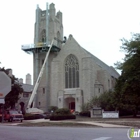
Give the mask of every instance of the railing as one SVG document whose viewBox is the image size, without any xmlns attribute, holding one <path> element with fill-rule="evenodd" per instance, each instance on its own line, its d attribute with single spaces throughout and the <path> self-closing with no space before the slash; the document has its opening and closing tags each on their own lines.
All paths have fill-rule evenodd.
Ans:
<svg viewBox="0 0 140 140">
<path fill-rule="evenodd" d="M 39 47 L 45 47 L 46 45 L 46 43 L 40 42 L 36 43 L 38 44 L 26 44 L 21 46 L 22 49 L 27 49 Z"/>
<path fill-rule="evenodd" d="M 26 44 L 21 46 L 22 49 L 26 49 L 35 48 L 35 44 Z"/>
</svg>

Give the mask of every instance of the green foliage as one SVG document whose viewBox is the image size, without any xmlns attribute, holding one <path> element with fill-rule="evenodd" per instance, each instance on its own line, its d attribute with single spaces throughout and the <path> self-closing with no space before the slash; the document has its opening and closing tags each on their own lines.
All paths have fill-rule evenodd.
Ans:
<svg viewBox="0 0 140 140">
<path fill-rule="evenodd" d="M 16 104 L 19 98 L 19 94 L 23 92 L 22 86 L 18 83 L 18 79 L 13 75 L 11 78 L 10 76 L 11 80 L 11 86 L 12 84 L 11 91 L 6 95 L 5 100 L 5 108 L 14 108 L 15 106 L 15 102 Z M 0 67 L 0 71 L 4 71 L 8 76 L 9 73 L 9 69 L 1 68 Z"/>
<path fill-rule="evenodd" d="M 53 111 L 54 112 L 59 108 L 56 106 L 50 106 L 49 108 L 49 112 Z"/>
<path fill-rule="evenodd" d="M 97 97 L 98 96 L 94 96 L 90 99 L 92 100 L 90 100 L 82 106 L 81 105 L 82 113 L 83 114 L 88 114 L 87 112 L 94 107 L 100 107 L 105 110 L 108 111 L 114 111 L 116 108 L 115 104 L 115 100 L 114 95 L 116 94 L 112 91 L 107 91 L 109 92 L 106 92 Z"/>
<path fill-rule="evenodd" d="M 67 115 L 71 114 L 70 110 L 66 108 L 59 108 L 61 109 L 57 109 L 55 112 L 55 114 L 60 115 Z"/>
<path fill-rule="evenodd" d="M 90 117 L 90 111 L 82 111 L 78 114 L 81 116 Z"/>
<path fill-rule="evenodd" d="M 99 97 L 100 107 L 105 110 L 107 111 L 111 111 L 115 110 L 114 102 L 115 104 L 114 92 L 113 91 L 110 91 L 106 92 L 100 95 Z"/>
<path fill-rule="evenodd" d="M 84 111 L 88 111 L 90 108 L 90 104 L 89 103 L 91 102 L 86 102 L 88 103 L 85 103 L 81 106 L 81 110 Z"/>
<path fill-rule="evenodd" d="M 24 120 L 31 120 L 43 118 L 43 116 L 39 114 L 34 114 L 26 113 L 24 116 Z"/>
<path fill-rule="evenodd" d="M 83 112 L 88 111 L 95 106 L 100 106 L 100 102 L 99 97 L 95 96 L 91 98 L 88 102 L 83 104 L 81 107 L 81 109 Z"/>
<path fill-rule="evenodd" d="M 53 120 L 51 121 L 56 120 L 63 120 L 72 119 L 76 119 L 76 116 L 72 114 L 67 115 L 69 114 L 65 115 L 59 115 L 61 114 L 57 115 L 56 114 L 51 116 L 50 115 L 50 120 Z"/>
<path fill-rule="evenodd" d="M 61 109 L 57 109 L 50 117 L 50 120 L 63 120 L 70 119 L 74 119 L 77 117 L 75 115 L 71 114 L 70 110 L 66 108 L 59 108 Z"/>
<path fill-rule="evenodd" d="M 101 105 L 100 96 L 99 97 L 95 96 L 93 96 L 89 102 L 90 103 L 88 103 L 90 108 L 93 108 L 94 106 L 99 107 Z"/>
<path fill-rule="evenodd" d="M 118 69 L 122 70 L 122 73 L 117 82 L 115 89 L 115 93 L 116 105 L 118 109 L 123 108 L 123 109 L 127 109 L 131 111 L 133 111 L 134 116 L 136 116 L 138 110 L 140 110 L 140 87 L 139 89 L 140 81 L 140 34 L 133 34 L 131 39 L 130 40 L 122 39 L 122 44 L 121 49 L 125 51 L 126 54 L 125 55 L 124 62 L 120 63 L 122 62 L 117 63 L 116 65 Z"/>
</svg>

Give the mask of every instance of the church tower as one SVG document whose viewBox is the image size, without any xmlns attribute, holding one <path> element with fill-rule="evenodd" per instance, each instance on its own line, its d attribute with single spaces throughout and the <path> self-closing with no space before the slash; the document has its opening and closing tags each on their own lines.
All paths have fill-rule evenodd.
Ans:
<svg viewBox="0 0 140 140">
<path fill-rule="evenodd" d="M 34 43 L 37 44 L 35 43 L 39 44 L 37 45 L 42 47 L 42 52 L 38 52 L 34 54 L 33 58 L 34 62 L 34 85 L 38 76 L 44 61 L 46 55 L 46 51 L 43 47 L 44 43 L 46 45 L 50 45 L 52 40 L 55 38 L 56 39 L 53 44 L 54 48 L 52 49 L 55 49 L 50 51 L 49 57 L 47 61 L 45 70 L 39 85 L 36 96 L 36 101 L 35 105 L 36 107 L 45 111 L 47 111 L 50 105 L 50 82 L 51 62 L 53 58 L 57 55 L 58 51 L 60 51 L 62 42 L 63 40 L 63 31 L 62 18 L 62 14 L 60 11 L 56 13 L 55 5 L 52 3 L 51 3 L 48 9 L 48 5 L 46 5 L 46 10 L 41 10 L 37 5 L 36 14 L 35 30 Z"/>
<path fill-rule="evenodd" d="M 37 4 L 36 15 L 36 19 L 34 27 L 34 44 L 30 45 L 23 45 L 21 49 L 28 53 L 33 53 L 33 84 L 35 85 L 36 82 L 42 66 L 43 65 L 46 54 L 49 48 L 49 46 L 54 38 L 55 38 L 54 42 L 47 61 L 46 64 L 43 75 L 38 88 L 36 96 L 34 100 L 34 107 L 36 107 L 45 111 L 48 111 L 48 109 L 50 105 L 50 82 L 51 62 L 53 58 L 57 56 L 58 53 L 61 49 L 62 44 L 63 40 L 63 29 L 62 18 L 62 14 L 59 10 L 56 14 L 55 4 L 51 3 L 48 7 L 48 2 L 46 5 L 46 10 L 42 10 Z"/>
<path fill-rule="evenodd" d="M 33 34 L 35 35 L 34 38 L 34 42 L 37 43 L 46 43 L 50 44 L 52 40 L 54 37 L 57 38 L 57 39 L 54 44 L 55 45 L 60 48 L 61 46 L 61 42 L 63 39 L 63 32 L 62 17 L 62 13 L 60 11 L 56 13 L 55 4 L 53 4 L 53 3 L 49 5 L 49 9 L 47 5 L 46 7 L 46 10 L 41 10 L 38 5 L 36 11 L 35 33 Z"/>
</svg>

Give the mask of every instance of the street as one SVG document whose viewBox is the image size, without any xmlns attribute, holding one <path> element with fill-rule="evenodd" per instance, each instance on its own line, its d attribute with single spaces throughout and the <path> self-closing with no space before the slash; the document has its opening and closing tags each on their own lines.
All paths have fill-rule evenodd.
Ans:
<svg viewBox="0 0 140 140">
<path fill-rule="evenodd" d="M 81 127 L 82 128 L 78 127 L 26 127 L 12 126 L 8 126 L 0 125 L 0 140 L 128 140 L 127 133 L 128 128 L 91 128 L 85 127 L 87 128 Z M 137 140 L 136 137 L 135 140 Z"/>
</svg>

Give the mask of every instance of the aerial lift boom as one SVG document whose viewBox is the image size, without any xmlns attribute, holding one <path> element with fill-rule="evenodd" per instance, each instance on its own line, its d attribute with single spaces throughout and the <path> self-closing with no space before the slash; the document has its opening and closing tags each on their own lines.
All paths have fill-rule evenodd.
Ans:
<svg viewBox="0 0 140 140">
<path fill-rule="evenodd" d="M 41 80 L 45 67 L 46 62 L 47 62 L 50 51 L 53 45 L 54 39 L 53 39 L 50 46 L 45 58 L 44 62 L 41 69 L 36 82 L 34 86 L 34 88 L 32 92 L 31 96 L 28 103 L 26 112 L 29 113 L 43 113 L 43 110 L 41 110 L 37 108 L 32 108 L 31 106 L 33 102 L 34 98 L 37 93 L 37 90 Z"/>
</svg>

